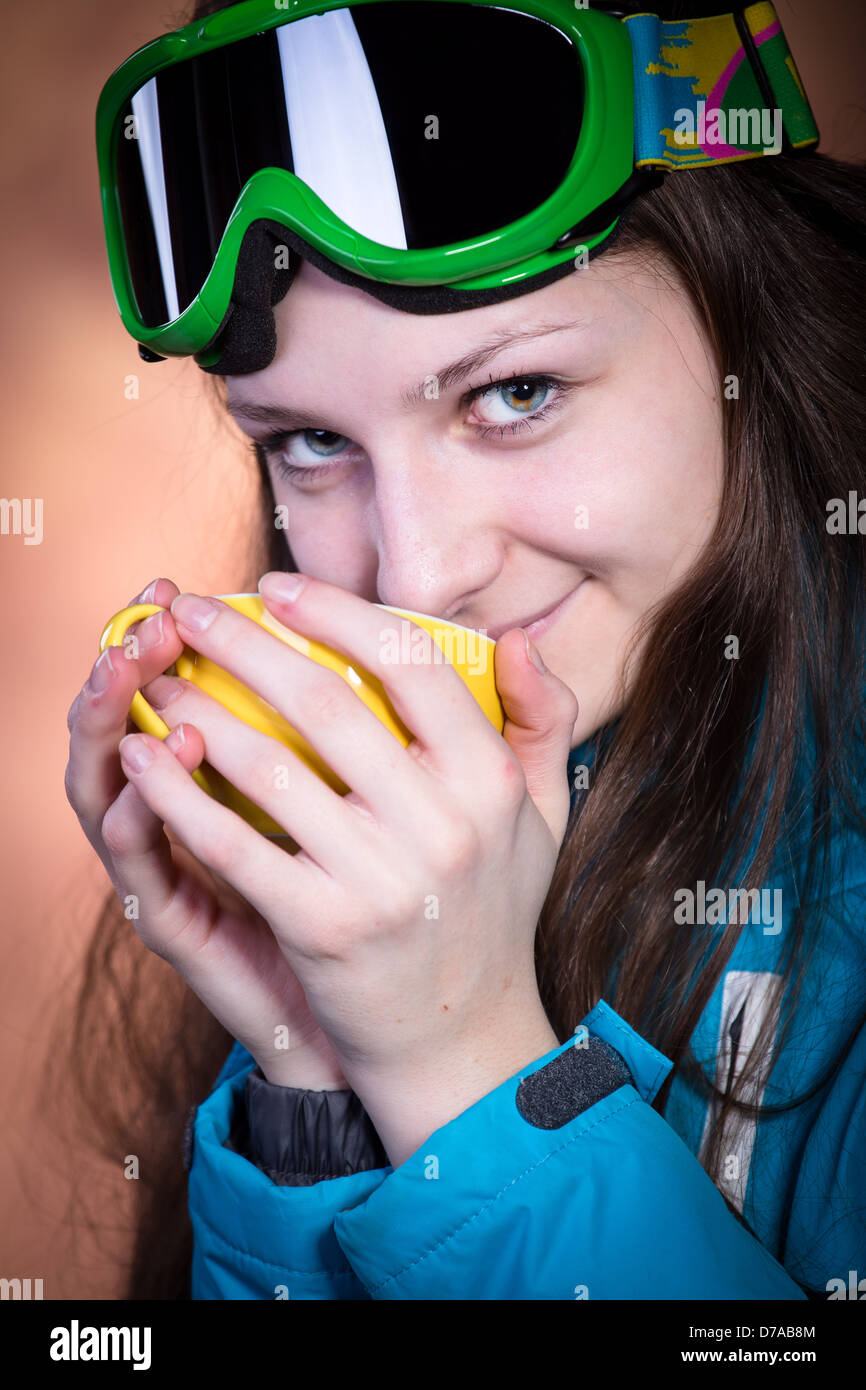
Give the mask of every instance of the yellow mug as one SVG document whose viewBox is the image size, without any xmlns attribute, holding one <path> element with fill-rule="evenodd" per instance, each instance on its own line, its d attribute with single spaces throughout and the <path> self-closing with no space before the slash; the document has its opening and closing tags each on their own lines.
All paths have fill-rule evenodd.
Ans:
<svg viewBox="0 0 866 1390">
<path fill-rule="evenodd" d="M 492 725 L 501 733 L 504 727 L 504 711 L 494 683 L 494 641 L 477 631 L 424 614 L 377 604 L 384 611 L 412 621 L 382 631 L 383 661 L 389 665 L 403 660 L 415 664 L 429 659 L 411 623 L 426 630 L 434 640 L 433 660 L 452 664 Z M 341 796 L 350 789 L 322 760 L 312 746 L 267 702 L 231 674 L 187 645 L 174 664 L 178 676 L 191 682 L 251 726 L 283 743 Z M 218 595 L 224 603 L 260 624 L 303 655 L 337 672 L 405 748 L 412 737 L 391 705 L 382 682 L 367 671 L 354 667 L 344 655 L 324 644 L 309 639 L 284 626 L 269 612 L 259 594 Z M 206 761 L 191 774 L 204 791 L 234 811 L 262 833 L 286 838 L 287 832 Z M 124 646 L 126 656 L 138 655 L 133 636 L 126 638 L 129 626 L 164 609 L 154 604 L 135 604 L 116 613 L 105 626 L 99 641 L 100 653 L 108 646 Z M 140 691 L 136 691 L 128 714 L 141 731 L 165 739 L 171 729 L 149 705 Z"/>
</svg>

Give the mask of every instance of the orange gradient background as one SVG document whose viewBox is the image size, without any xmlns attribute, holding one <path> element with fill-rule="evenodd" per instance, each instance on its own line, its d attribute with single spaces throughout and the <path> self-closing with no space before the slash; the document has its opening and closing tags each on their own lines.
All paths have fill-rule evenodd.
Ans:
<svg viewBox="0 0 866 1390">
<path fill-rule="evenodd" d="M 191 361 L 144 364 L 120 323 L 110 287 L 103 241 L 93 128 L 98 94 L 109 73 L 137 47 L 188 19 L 188 11 L 147 0 L 79 0 L 75 2 L 6 5 L 2 55 L 4 212 L 2 217 L 3 497 L 43 498 L 43 543 L 25 546 L 23 536 L 0 535 L 2 594 L 2 920 L 0 1128 L 0 1278 L 43 1278 L 45 1298 L 117 1298 L 123 1286 L 116 1267 L 82 1236 L 73 1254 L 66 1182 L 79 1157 L 59 1144 L 38 1090 L 50 1026 L 63 993 L 74 985 L 98 906 L 110 885 L 64 796 L 68 708 L 89 673 L 104 621 L 159 574 L 196 593 L 227 593 L 257 587 L 250 556 L 257 537 L 254 466 L 239 433 L 213 403 L 205 375 Z M 855 160 L 866 153 L 862 0 L 777 0 L 777 8 L 818 119 L 824 153 Z M 127 396 L 129 376 L 138 377 L 138 399 Z M 116 1193 L 118 1173 L 104 1175 Z"/>
</svg>

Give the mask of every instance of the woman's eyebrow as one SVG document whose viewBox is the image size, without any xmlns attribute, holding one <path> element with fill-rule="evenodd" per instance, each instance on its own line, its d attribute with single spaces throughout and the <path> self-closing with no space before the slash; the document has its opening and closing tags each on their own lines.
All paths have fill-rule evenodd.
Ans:
<svg viewBox="0 0 866 1390">
<path fill-rule="evenodd" d="M 435 378 L 439 390 L 444 390 L 466 379 L 482 368 L 492 358 L 506 347 L 540 337 L 584 326 L 586 321 L 578 320 L 572 322 L 551 324 L 541 323 L 524 327 L 516 331 L 504 329 L 492 334 L 486 343 L 482 345 L 431 374 Z M 428 386 L 430 376 L 410 389 L 401 392 L 401 399 L 406 409 L 412 409 L 421 401 L 428 398 Z"/>
<path fill-rule="evenodd" d="M 503 329 L 490 335 L 486 342 L 443 367 L 414 386 L 401 391 L 400 398 L 405 410 L 411 410 L 429 397 L 429 384 L 432 378 L 437 382 L 437 391 L 445 390 L 465 380 L 483 367 L 489 360 L 509 346 L 587 325 L 585 319 L 562 323 L 542 323 L 523 327 L 516 331 Z M 233 417 L 251 422 L 262 423 L 286 430 L 308 427 L 313 416 L 311 412 L 278 404 L 262 404 L 229 401 L 228 408 Z"/>
</svg>

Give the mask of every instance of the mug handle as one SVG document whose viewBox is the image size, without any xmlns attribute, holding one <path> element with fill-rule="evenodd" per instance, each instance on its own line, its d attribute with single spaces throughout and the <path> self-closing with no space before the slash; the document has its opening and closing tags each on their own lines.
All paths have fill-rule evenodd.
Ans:
<svg viewBox="0 0 866 1390">
<path fill-rule="evenodd" d="M 163 606 L 152 604 L 136 604 L 119 611 L 107 623 L 99 639 L 100 654 L 109 646 L 122 646 L 127 630 L 133 623 L 157 613 L 167 611 Z M 148 703 L 140 691 L 136 690 L 131 702 L 129 714 L 139 730 L 164 740 L 172 730 Z M 200 767 L 190 774 L 201 788 L 210 795 L 215 795 Z"/>
</svg>

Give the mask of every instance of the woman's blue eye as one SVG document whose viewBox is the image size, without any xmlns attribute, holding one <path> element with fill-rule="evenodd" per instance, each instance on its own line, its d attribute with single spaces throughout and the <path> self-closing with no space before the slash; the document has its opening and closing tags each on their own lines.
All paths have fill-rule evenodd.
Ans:
<svg viewBox="0 0 866 1390">
<path fill-rule="evenodd" d="M 314 457 L 321 458 L 331 457 L 340 452 L 350 442 L 346 437 L 324 429 L 307 429 L 299 432 L 295 435 L 295 440 L 310 450 Z"/>
<path fill-rule="evenodd" d="M 474 388 L 467 394 L 470 401 L 484 401 L 489 423 L 473 426 L 480 437 L 486 439 L 495 434 L 499 438 L 517 433 L 522 430 L 531 430 L 536 423 L 544 420 L 564 403 L 572 388 L 547 374 L 519 374 L 510 378 L 491 382 L 487 385 Z"/>
<path fill-rule="evenodd" d="M 536 377 L 525 377 L 497 383 L 479 392 L 477 399 L 487 401 L 494 407 L 489 423 L 499 425 L 507 425 L 515 419 L 515 415 L 529 415 L 538 410 L 546 401 L 552 385 L 547 379 Z"/>
</svg>

